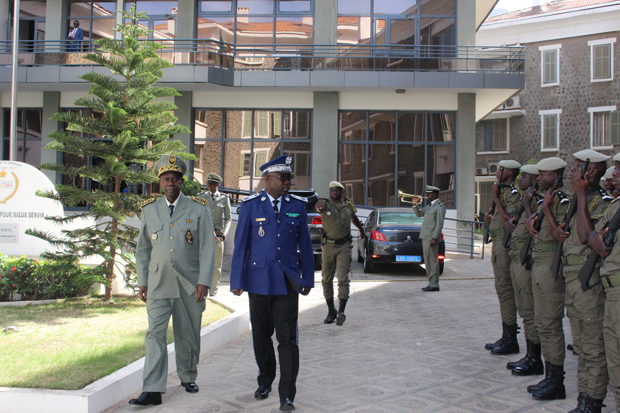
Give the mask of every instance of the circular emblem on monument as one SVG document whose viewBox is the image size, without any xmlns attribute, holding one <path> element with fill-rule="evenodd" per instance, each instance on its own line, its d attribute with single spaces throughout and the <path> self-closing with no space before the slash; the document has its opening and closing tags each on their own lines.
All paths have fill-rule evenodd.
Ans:
<svg viewBox="0 0 620 413">
<path fill-rule="evenodd" d="M 285 162 L 287 165 L 291 165 L 293 161 L 293 160 L 292 156 L 288 155 L 285 161 Z"/>
<path fill-rule="evenodd" d="M 176 162 L 176 156 L 172 155 L 170 155 L 168 159 L 168 161 L 170 165 L 174 165 Z"/>
<path fill-rule="evenodd" d="M 7 172 L 3 170 L 0 170 L 0 204 L 4 204 L 15 195 L 19 186 L 19 181 L 17 175 L 13 172 Z"/>
</svg>

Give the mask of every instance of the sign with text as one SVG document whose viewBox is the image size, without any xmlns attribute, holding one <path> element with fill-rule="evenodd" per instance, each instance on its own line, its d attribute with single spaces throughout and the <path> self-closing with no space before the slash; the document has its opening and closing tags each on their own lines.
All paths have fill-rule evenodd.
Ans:
<svg viewBox="0 0 620 413">
<path fill-rule="evenodd" d="M 54 185 L 40 170 L 26 163 L 6 161 L 0 161 L 0 252 L 6 255 L 17 256 L 25 255 L 36 258 L 44 251 L 53 249 L 50 244 L 38 238 L 24 234 L 27 229 L 35 229 L 61 236 L 61 229 L 71 229 L 89 225 L 88 221 L 84 220 L 60 227 L 51 221 L 45 220 L 46 216 L 64 216 L 63 206 L 57 201 L 37 196 L 36 192 L 40 190 L 55 191 Z"/>
</svg>

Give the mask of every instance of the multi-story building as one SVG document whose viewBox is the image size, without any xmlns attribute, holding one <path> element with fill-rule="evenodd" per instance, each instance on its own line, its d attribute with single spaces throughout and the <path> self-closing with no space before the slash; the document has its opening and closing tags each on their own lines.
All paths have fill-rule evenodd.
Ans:
<svg viewBox="0 0 620 413">
<path fill-rule="evenodd" d="M 178 136 L 199 159 L 190 169 L 199 180 L 210 171 L 222 174 L 225 186 L 254 190 L 260 189 L 260 164 L 283 153 L 295 156 L 296 187 L 314 187 L 324 194 L 330 180 L 340 179 L 355 204 L 377 206 L 400 205 L 396 191 L 421 194 L 426 184 L 438 186 L 451 216 L 470 219 L 474 216 L 475 170 L 475 122 L 523 88 L 525 80 L 522 47 L 476 47 L 475 34 L 497 0 L 218 0 L 124 1 L 22 0 L 20 13 L 19 122 L 19 159 L 37 165 L 42 162 L 90 163 L 94 160 L 72 158 L 44 149 L 50 132 L 62 126 L 48 119 L 57 111 L 76 110 L 75 99 L 86 94 L 88 85 L 77 77 L 85 72 L 103 70 L 82 58 L 87 51 L 94 50 L 93 39 L 118 36 L 110 29 L 124 21 L 117 12 L 136 4 L 138 11 L 150 12 L 141 23 L 152 30 L 152 38 L 168 46 L 160 55 L 177 66 L 165 70 L 163 84 L 175 87 L 182 95 L 174 100 L 180 123 L 191 126 L 193 134 Z M 0 86 L 4 132 L 3 158 L 8 159 L 11 42 L 7 40 L 0 56 Z M 12 2 L 0 0 L 0 36 L 9 40 Z M 67 35 L 76 19 L 85 33 L 80 45 L 67 45 Z M 74 181 L 75 185 L 95 186 L 89 181 Z M 53 182 L 61 179 L 49 173 Z"/>
<path fill-rule="evenodd" d="M 616 153 L 620 144 L 620 70 L 616 43 L 620 36 L 620 0 L 571 0 L 553 1 L 541 4 L 535 0 L 533 6 L 525 9 L 488 18 L 477 33 L 477 44 L 482 45 L 502 44 L 525 46 L 526 87 L 478 123 L 476 129 L 476 176 L 478 200 L 478 211 L 487 212 L 491 202 L 491 189 L 497 164 L 500 160 L 508 158 L 524 163 L 537 161 L 545 157 L 558 156 L 572 163 L 572 153 L 589 147 L 610 155 Z"/>
</svg>

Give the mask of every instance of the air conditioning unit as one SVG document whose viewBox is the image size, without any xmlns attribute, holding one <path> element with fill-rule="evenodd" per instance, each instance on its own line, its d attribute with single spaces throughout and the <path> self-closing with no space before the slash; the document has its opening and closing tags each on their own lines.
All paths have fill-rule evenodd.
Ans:
<svg viewBox="0 0 620 413">
<path fill-rule="evenodd" d="M 495 110 L 504 110 L 505 107 L 503 103 L 502 105 L 498 106 Z"/>
<path fill-rule="evenodd" d="M 488 175 L 488 168 L 484 167 L 480 168 L 476 168 L 476 173 L 474 173 L 478 176 L 479 175 Z"/>
<path fill-rule="evenodd" d="M 504 104 L 504 108 L 507 109 L 516 109 L 520 108 L 520 103 L 518 95 L 508 99 Z"/>
<path fill-rule="evenodd" d="M 488 173 L 493 175 L 496 174 L 499 169 L 500 168 L 499 163 L 490 163 L 488 166 Z"/>
</svg>

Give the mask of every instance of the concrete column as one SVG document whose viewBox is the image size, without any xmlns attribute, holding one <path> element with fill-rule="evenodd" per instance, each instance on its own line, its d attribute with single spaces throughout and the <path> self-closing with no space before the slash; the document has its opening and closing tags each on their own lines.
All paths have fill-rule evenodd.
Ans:
<svg viewBox="0 0 620 413">
<path fill-rule="evenodd" d="M 53 140 L 47 136 L 58 130 L 58 122 L 50 119 L 52 116 L 60 110 L 60 102 L 61 92 L 43 92 L 42 125 L 42 144 L 41 163 L 62 163 L 62 153 L 44 148 L 45 146 Z M 42 171 L 52 182 L 56 184 L 61 182 L 61 174 L 49 170 L 43 169 Z"/>
<path fill-rule="evenodd" d="M 470 220 L 474 220 L 475 205 L 475 123 L 476 95 L 471 93 L 458 93 L 458 106 L 456 132 L 456 169 L 458 173 L 456 177 L 456 194 L 457 218 Z"/>
<path fill-rule="evenodd" d="M 67 23 L 65 17 L 65 13 L 67 9 L 67 4 L 66 0 L 47 0 L 46 11 L 46 27 L 45 40 L 65 40 L 67 36 Z"/>
<path fill-rule="evenodd" d="M 176 39 L 194 39 L 195 37 L 197 6 L 197 1 L 193 0 L 178 0 L 178 11 L 176 25 Z"/>
<path fill-rule="evenodd" d="M 337 44 L 337 7 L 338 3 L 337 0 L 315 0 L 314 37 L 314 44 Z"/>
<path fill-rule="evenodd" d="M 476 0 L 457 0 L 456 9 L 456 45 L 460 45 L 464 46 L 475 45 L 476 37 Z"/>
<path fill-rule="evenodd" d="M 0 0 L 0 40 L 9 40 L 8 35 L 9 21 L 8 23 L 9 16 L 12 12 L 12 8 L 9 0 Z"/>
<path fill-rule="evenodd" d="M 116 8 L 117 12 L 115 15 L 115 27 L 116 29 L 116 25 L 123 24 L 123 16 L 120 12 L 119 14 L 118 11 L 124 10 L 124 0 L 117 0 L 116 3 Z M 121 40 L 123 38 L 122 37 L 121 33 L 117 32 L 112 32 L 114 36 L 115 39 Z"/>
<path fill-rule="evenodd" d="M 323 197 L 328 197 L 328 192 L 329 182 L 337 179 L 338 167 L 338 143 L 339 125 L 338 121 L 339 95 L 337 92 L 314 92 L 314 98 L 312 122 L 312 178 L 311 186 Z"/>
<path fill-rule="evenodd" d="M 174 113 L 178 118 L 177 124 L 184 125 L 193 131 L 192 118 L 193 120 L 192 111 L 192 91 L 178 91 L 183 95 L 175 97 L 175 104 L 178 108 Z M 173 137 L 179 140 L 187 147 L 187 152 L 194 154 L 194 142 L 193 135 L 189 134 L 180 134 Z M 188 163 L 188 172 L 193 174 L 194 166 L 194 162 L 192 161 Z"/>
</svg>

